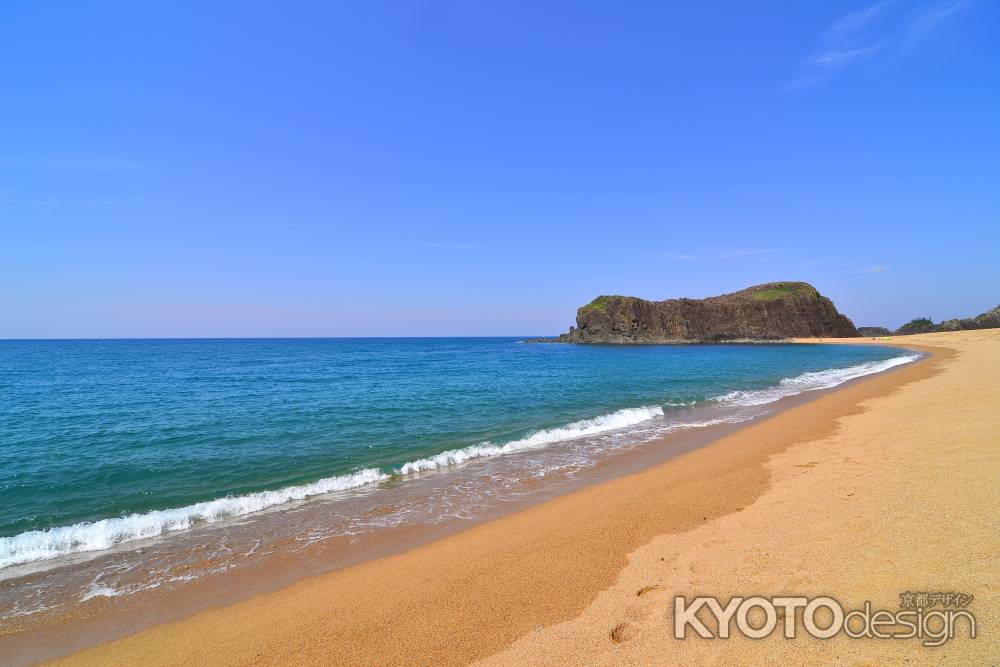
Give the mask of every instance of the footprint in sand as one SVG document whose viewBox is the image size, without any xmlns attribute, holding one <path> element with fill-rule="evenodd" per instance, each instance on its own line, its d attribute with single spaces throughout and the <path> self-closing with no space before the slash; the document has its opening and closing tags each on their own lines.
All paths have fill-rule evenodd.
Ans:
<svg viewBox="0 0 1000 667">
<path fill-rule="evenodd" d="M 610 638 L 614 643 L 618 644 L 626 642 L 637 636 L 640 632 L 639 628 L 632 624 L 624 621 L 613 628 L 610 634 Z"/>
</svg>

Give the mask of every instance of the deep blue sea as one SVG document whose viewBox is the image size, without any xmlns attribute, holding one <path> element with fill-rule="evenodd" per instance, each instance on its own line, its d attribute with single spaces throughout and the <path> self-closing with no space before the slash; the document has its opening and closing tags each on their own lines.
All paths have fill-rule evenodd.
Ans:
<svg viewBox="0 0 1000 667">
<path fill-rule="evenodd" d="M 0 568 L 106 548 L 208 524 L 335 492 L 392 493 L 426 472 L 461 468 L 473 462 L 532 452 L 522 463 L 539 477 L 562 466 L 586 466 L 615 447 L 675 429 L 751 419 L 783 396 L 828 387 L 914 359 L 901 350 L 868 346 L 802 345 L 593 346 L 525 343 L 515 338 L 459 338 L 451 339 L 385 339 L 0 341 Z"/>
</svg>

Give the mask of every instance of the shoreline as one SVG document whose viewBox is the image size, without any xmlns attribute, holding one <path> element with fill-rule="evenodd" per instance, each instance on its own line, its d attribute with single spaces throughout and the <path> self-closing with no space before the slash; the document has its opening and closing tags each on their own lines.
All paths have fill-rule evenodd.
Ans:
<svg viewBox="0 0 1000 667">
<path fill-rule="evenodd" d="M 241 663 L 263 659 L 344 660 L 411 660 L 418 656 L 458 664 L 489 655 L 531 629 L 570 618 L 611 582 L 630 552 L 657 535 L 682 531 L 739 511 L 768 489 L 763 462 L 798 439 L 820 434 L 842 415 L 853 414 L 860 400 L 928 376 L 952 353 L 937 348 L 929 358 L 819 392 L 790 407 L 659 464 L 553 498 L 397 554 L 314 577 L 227 607 L 219 607 L 69 656 L 68 662 L 121 660 L 137 649 L 148 641 L 165 650 L 191 650 L 190 659 Z M 230 633 L 225 618 L 232 614 L 246 620 L 236 632 L 247 641 L 226 641 L 227 649 L 205 654 L 182 637 L 194 630 L 205 652 Z M 265 648 L 255 627 L 265 618 L 302 619 L 301 604 L 314 609 L 306 631 L 297 623 L 277 623 Z M 474 604 L 473 597 L 497 598 L 490 588 L 507 593 L 508 602 L 488 613 Z M 403 600 L 435 617 L 434 629 L 423 612 L 401 614 L 395 607 Z M 314 624 L 328 625 L 347 618 L 354 620 L 335 632 L 315 632 Z M 727 489 L 723 497 L 710 498 L 704 491 L 721 483 Z M 663 501 L 653 517 L 648 514 L 649 493 Z M 754 446 L 731 449 L 732 440 L 752 441 Z M 491 627 L 491 641 L 485 641 L 476 628 Z M 263 651 L 259 656 L 247 650 L 257 642 Z M 573 572 L 566 572 L 559 562 L 574 562 Z M 588 507 L 602 507 L 602 516 L 593 516 Z M 866 340 L 849 339 L 846 344 L 872 344 Z M 916 342 L 891 347 L 924 348 Z M 471 551 L 476 556 L 456 557 L 456 553 Z M 171 662 L 170 653 L 163 653 L 161 661 Z"/>
<path fill-rule="evenodd" d="M 1000 394 L 994 381 L 1000 372 L 1000 329 L 917 335 L 906 340 L 910 347 L 946 349 L 918 375 L 874 378 L 853 390 L 832 393 L 828 404 L 853 392 L 858 400 L 827 433 L 811 432 L 767 456 L 768 488 L 750 506 L 686 530 L 660 534 L 629 554 L 627 563 L 585 609 L 568 620 L 522 636 L 477 665 L 631 664 L 992 664 L 1000 648 L 996 611 L 1000 604 L 1000 536 L 995 510 L 1000 503 L 1000 448 L 995 435 L 1000 425 Z M 978 631 L 972 638 L 966 625 L 937 647 L 916 638 L 849 637 L 844 632 L 820 641 L 805 634 L 799 615 L 795 639 L 786 639 L 780 630 L 761 640 L 750 640 L 737 631 L 729 640 L 674 637 L 674 597 L 714 596 L 722 603 L 735 596 L 833 596 L 845 609 L 901 610 L 908 593 L 921 592 L 960 591 L 973 601 L 963 608 L 974 615 Z"/>
<path fill-rule="evenodd" d="M 52 659 L 182 619 L 204 611 L 240 603 L 256 595 L 275 592 L 312 577 L 322 576 L 374 560 L 390 557 L 585 488 L 653 467 L 801 404 L 873 376 L 849 379 L 834 387 L 806 390 L 767 404 L 770 411 L 749 420 L 727 420 L 693 429 L 678 429 L 619 452 L 589 468 L 582 469 L 569 478 L 553 479 L 470 517 L 455 519 L 435 525 L 409 525 L 352 537 L 347 545 L 322 542 L 303 551 L 249 559 L 232 572 L 211 557 L 209 577 L 198 576 L 202 566 L 184 566 L 174 573 L 189 582 L 182 587 L 143 586 L 122 596 L 86 592 L 67 612 L 8 622 L 0 636 L 0 651 L 17 657 L 15 664 L 30 664 L 38 660 Z M 241 530 L 241 517 L 186 533 L 167 535 L 142 543 L 109 550 L 104 555 L 146 553 L 145 559 L 154 558 L 155 550 L 189 549 L 175 540 L 194 540 L 193 547 L 204 548 L 198 543 L 212 539 L 199 531 Z M 40 569 L 38 585 L 45 586 L 44 572 L 60 570 L 58 566 Z M 296 509 L 285 521 L 301 522 L 301 509 Z M 74 557 L 85 562 L 103 555 L 81 554 Z M 282 522 L 280 510 L 264 510 L 260 516 L 271 514 Z M 313 513 L 327 511 L 313 504 L 307 504 Z M 90 591 L 97 587 L 100 576 L 91 583 Z M 423 474 L 438 475 L 438 471 Z"/>
<path fill-rule="evenodd" d="M 258 516 L 326 498 L 390 487 L 453 467 L 457 463 L 469 463 L 503 454 L 503 461 L 533 450 L 610 433 L 628 432 L 632 436 L 660 419 L 673 423 L 669 431 L 704 427 L 723 422 L 743 422 L 763 416 L 736 414 L 749 406 L 774 405 L 792 395 L 830 388 L 846 381 L 841 377 L 826 385 L 808 386 L 787 392 L 777 390 L 788 380 L 793 382 L 811 375 L 860 369 L 855 377 L 885 370 L 880 368 L 863 368 L 877 362 L 863 362 L 858 366 L 821 368 L 798 377 L 789 376 L 773 387 L 775 395 L 743 402 L 742 394 L 766 393 L 769 386 L 748 391 L 718 388 L 719 396 L 708 394 L 695 400 L 657 404 L 658 397 L 648 396 L 646 401 L 604 406 L 604 410 L 567 417 L 558 423 L 523 431 L 511 440 L 504 435 L 497 445 L 490 439 L 421 453 L 393 462 L 367 460 L 346 469 L 257 488 L 226 490 L 210 495 L 196 494 L 186 502 L 129 510 L 109 516 L 101 515 L 54 521 L 52 526 L 29 528 L 0 538 L 0 581 L 64 567 L 70 561 L 85 561 L 112 551 L 122 552 L 138 548 L 152 540 L 169 539 L 196 527 L 213 524 L 222 528 L 250 515 Z M 713 402 L 728 403 L 733 414 L 727 415 L 708 409 Z M 648 443 L 652 438 L 636 434 L 635 441 Z M 109 546 L 108 534 L 114 535 L 114 544 Z M 775 347 L 792 347 L 785 341 Z M 0 613 L 0 623 L 7 619 Z M 8 601 L 0 598 L 0 606 Z"/>
</svg>

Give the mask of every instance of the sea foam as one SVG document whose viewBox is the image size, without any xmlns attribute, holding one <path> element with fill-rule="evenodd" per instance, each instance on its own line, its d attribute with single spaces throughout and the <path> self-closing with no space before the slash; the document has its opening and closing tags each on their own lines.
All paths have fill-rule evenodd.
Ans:
<svg viewBox="0 0 1000 667">
<path fill-rule="evenodd" d="M 32 562 L 48 560 L 70 554 L 96 551 L 198 525 L 241 516 L 312 496 L 347 490 L 387 480 L 391 476 L 380 470 L 369 468 L 349 474 L 321 479 L 312 483 L 206 501 L 179 508 L 153 511 L 21 533 L 10 537 L 0 537 L 0 568 Z M 593 418 L 577 421 L 561 427 L 539 430 L 523 438 L 500 444 L 485 442 L 408 462 L 396 469 L 395 474 L 400 476 L 447 467 L 468 461 L 541 447 L 554 443 L 628 428 L 664 416 L 663 408 L 657 405 L 623 409 Z M 733 391 L 713 398 L 715 402 L 735 406 L 753 406 L 762 405 L 808 391 L 831 388 L 855 378 L 880 372 L 914 361 L 922 355 L 908 354 L 883 361 L 866 363 L 846 368 L 803 373 L 795 377 L 783 379 L 775 386 L 754 390 Z M 753 417 L 735 416 L 720 419 L 673 424 L 667 430 L 704 427 L 719 423 L 744 421 Z M 107 591 L 95 591 L 93 596 L 106 595 Z"/>
<path fill-rule="evenodd" d="M 536 431 L 527 437 L 502 444 L 486 442 L 459 449 L 446 451 L 436 455 L 406 463 L 397 470 L 399 474 L 404 475 L 441 468 L 462 463 L 469 460 L 495 456 L 517 451 L 541 447 L 553 443 L 629 427 L 663 415 L 663 408 L 659 406 L 645 406 L 643 407 L 622 409 L 612 413 L 571 423 L 561 427 Z"/>
<path fill-rule="evenodd" d="M 717 402 L 737 406 L 756 406 L 775 402 L 783 398 L 810 391 L 833 388 L 847 381 L 868 375 L 885 371 L 914 361 L 920 358 L 920 354 L 907 354 L 882 361 L 868 362 L 846 368 L 807 372 L 797 376 L 783 379 L 776 385 L 760 389 L 732 391 L 712 398 Z"/>
<path fill-rule="evenodd" d="M 70 554 L 103 550 L 129 542 L 189 528 L 193 526 L 241 516 L 296 500 L 337 491 L 347 490 L 386 480 L 391 476 L 377 469 L 365 469 L 352 474 L 322 479 L 310 484 L 291 486 L 275 490 L 221 498 L 174 509 L 160 510 L 22 533 L 11 537 L 0 537 L 0 568 L 37 561 L 47 560 Z M 562 427 L 538 431 L 524 438 L 499 445 L 487 442 L 405 463 L 395 473 L 402 475 L 453 465 L 469 460 L 493 456 L 628 427 L 663 415 L 663 409 L 658 406 L 621 409 L 613 413 L 571 423 Z"/>
<path fill-rule="evenodd" d="M 376 469 L 365 469 L 351 474 L 321 479 L 309 484 L 290 486 L 281 489 L 220 498 L 173 509 L 159 510 L 40 530 L 24 532 L 13 536 L 0 538 L 0 568 L 37 561 L 46 560 L 69 554 L 103 550 L 131 541 L 158 536 L 166 532 L 182 530 L 201 523 L 212 523 L 228 518 L 236 517 L 312 496 L 355 488 L 387 479 L 388 475 Z"/>
</svg>

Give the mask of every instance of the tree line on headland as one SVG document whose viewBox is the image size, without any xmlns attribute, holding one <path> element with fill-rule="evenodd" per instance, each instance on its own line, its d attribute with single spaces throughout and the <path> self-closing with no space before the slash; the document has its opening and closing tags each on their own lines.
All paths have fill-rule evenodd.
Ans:
<svg viewBox="0 0 1000 667">
<path fill-rule="evenodd" d="M 862 336 L 912 335 L 912 334 L 1000 328 L 1000 305 L 973 318 L 957 318 L 946 320 L 936 324 L 928 317 L 921 317 L 913 319 L 896 330 L 892 331 L 884 327 L 858 327 L 858 332 Z"/>
</svg>

